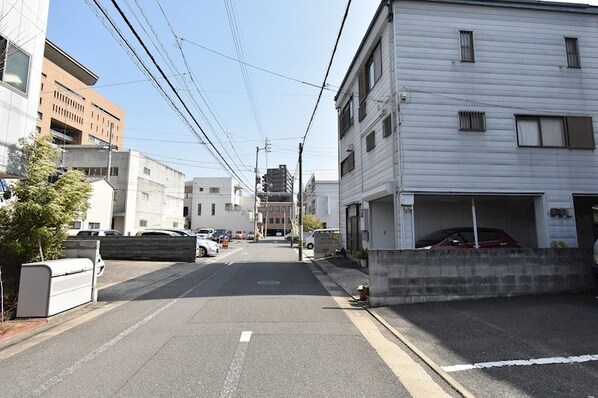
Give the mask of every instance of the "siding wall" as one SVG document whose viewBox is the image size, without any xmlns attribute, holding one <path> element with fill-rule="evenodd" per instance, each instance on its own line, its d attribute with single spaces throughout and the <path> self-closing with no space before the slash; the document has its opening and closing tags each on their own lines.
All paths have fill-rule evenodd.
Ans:
<svg viewBox="0 0 598 398">
<path fill-rule="evenodd" d="M 598 159 L 593 150 L 578 150 L 518 147 L 514 114 L 557 115 L 584 115 L 593 117 L 595 131 L 598 126 L 598 32 L 597 15 L 551 11 L 425 2 L 395 1 L 395 29 L 397 76 L 397 87 L 409 92 L 408 101 L 401 105 L 402 122 L 401 131 L 403 150 L 404 190 L 423 191 L 512 192 L 548 192 L 548 201 L 570 205 L 569 193 L 595 191 L 598 181 Z M 458 110 L 477 110 L 486 112 L 487 131 L 482 133 L 464 133 L 458 131 Z M 459 29 L 474 31 L 476 63 L 460 63 Z M 567 69 L 564 36 L 579 38 L 582 69 Z"/>
</svg>

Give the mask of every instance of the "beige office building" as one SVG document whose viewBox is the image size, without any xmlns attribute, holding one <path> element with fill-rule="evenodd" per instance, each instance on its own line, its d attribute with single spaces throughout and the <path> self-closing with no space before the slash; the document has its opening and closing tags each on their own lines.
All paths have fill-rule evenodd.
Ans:
<svg viewBox="0 0 598 398">
<path fill-rule="evenodd" d="M 54 139 L 54 143 L 60 146 L 75 145 L 90 145 L 107 146 L 111 144 L 114 149 L 122 149 L 123 144 L 125 112 L 91 88 L 99 80 L 96 75 L 50 41 L 46 40 L 42 73 L 41 90 L 37 122 L 38 133 L 51 134 Z"/>
</svg>

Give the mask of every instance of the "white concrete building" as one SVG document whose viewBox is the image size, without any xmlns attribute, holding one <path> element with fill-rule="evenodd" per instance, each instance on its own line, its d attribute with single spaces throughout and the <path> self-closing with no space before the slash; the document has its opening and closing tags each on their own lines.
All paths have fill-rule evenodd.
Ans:
<svg viewBox="0 0 598 398">
<path fill-rule="evenodd" d="M 111 173 L 109 181 L 115 188 L 113 207 L 113 220 L 111 228 L 119 230 L 125 235 L 133 235 L 140 229 L 159 227 L 182 228 L 184 224 L 183 210 L 184 194 L 184 177 L 182 173 L 144 155 L 136 151 L 112 151 L 111 158 Z M 63 156 L 63 166 L 68 169 L 77 169 L 81 170 L 90 177 L 106 177 L 109 152 L 97 146 L 82 146 L 72 145 L 66 147 Z"/>
<path fill-rule="evenodd" d="M 196 177 L 192 180 L 185 183 L 185 189 L 186 225 L 192 229 L 203 227 L 228 229 L 232 231 L 240 230 L 253 231 L 254 227 L 254 197 L 242 197 L 242 187 L 237 181 L 230 177 Z"/>
<path fill-rule="evenodd" d="M 360 45 L 336 97 L 336 106 L 339 112 L 339 160 L 341 171 L 340 189 L 342 242 L 349 252 L 364 246 L 375 249 L 412 249 L 417 239 L 438 229 L 453 227 L 492 227 L 504 229 L 525 247 L 548 247 L 562 242 L 570 247 L 591 247 L 598 231 L 598 160 L 595 148 L 595 128 L 598 117 L 598 8 L 584 5 L 526 0 L 516 1 L 436 0 L 393 0 L 382 2 Z"/>
<path fill-rule="evenodd" d="M 12 158 L 18 140 L 35 132 L 39 101 L 49 5 L 49 0 L 0 0 L 0 66 L 0 124 L 0 178 L 8 178 L 21 177 L 25 174 L 19 160 Z"/>
<path fill-rule="evenodd" d="M 334 170 L 314 170 L 304 189 L 305 199 L 305 213 L 314 215 L 324 222 L 324 228 L 339 228 L 339 186 L 338 171 Z"/>
<path fill-rule="evenodd" d="M 80 230 L 89 229 L 112 229 L 112 211 L 114 191 L 114 187 L 103 178 L 91 178 L 92 191 L 89 201 L 89 207 L 79 220 L 77 220 L 69 227 L 69 235 L 76 235 Z"/>
</svg>

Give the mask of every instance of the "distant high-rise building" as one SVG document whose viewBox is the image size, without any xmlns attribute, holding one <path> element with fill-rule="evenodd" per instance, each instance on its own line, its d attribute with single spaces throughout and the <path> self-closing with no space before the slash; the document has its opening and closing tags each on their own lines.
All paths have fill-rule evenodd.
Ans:
<svg viewBox="0 0 598 398">
<path fill-rule="evenodd" d="M 267 169 L 267 173 L 263 177 L 262 183 L 262 187 L 264 192 L 287 193 L 292 193 L 293 187 L 293 180 L 291 175 L 287 169 L 286 165 L 279 165 L 279 168 L 271 168 Z"/>
</svg>

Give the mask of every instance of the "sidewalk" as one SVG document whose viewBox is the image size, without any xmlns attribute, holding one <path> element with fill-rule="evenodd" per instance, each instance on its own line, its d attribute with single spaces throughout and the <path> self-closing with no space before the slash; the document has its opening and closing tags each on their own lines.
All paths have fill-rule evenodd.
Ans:
<svg viewBox="0 0 598 398">
<path fill-rule="evenodd" d="M 348 294 L 357 300 L 359 298 L 356 290 L 359 285 L 369 284 L 369 279 L 368 268 L 363 268 L 358 264 L 348 258 L 336 257 L 332 257 L 324 259 L 314 259 L 313 257 L 309 257 L 311 261 L 333 280 L 338 285 Z"/>
</svg>

